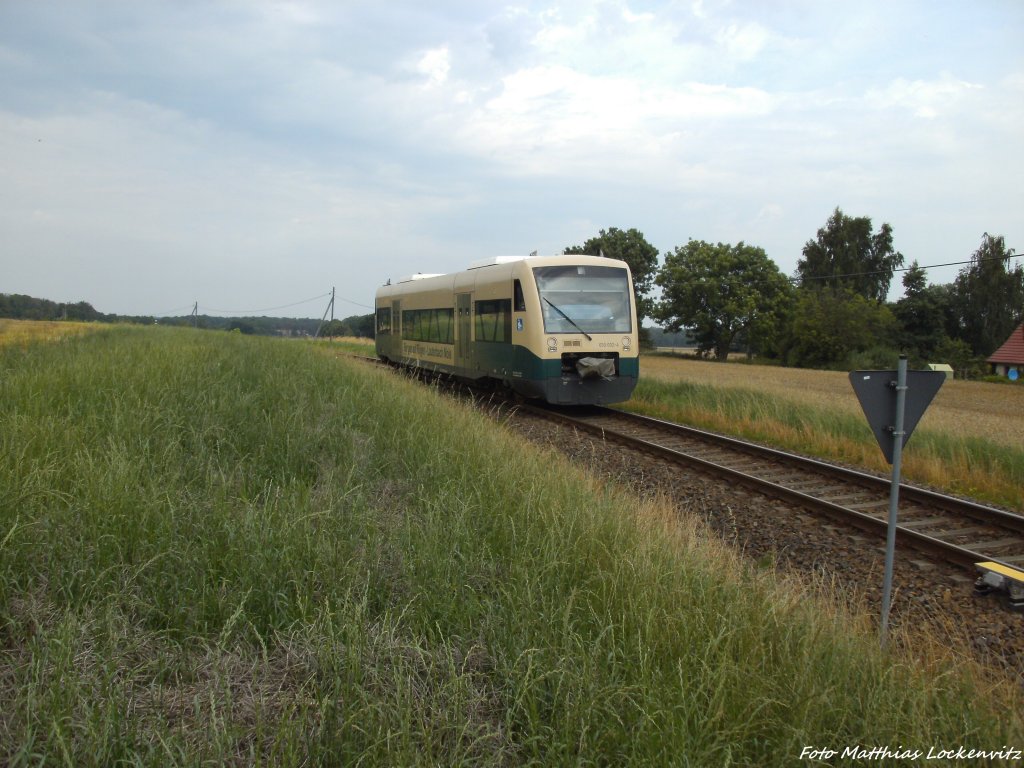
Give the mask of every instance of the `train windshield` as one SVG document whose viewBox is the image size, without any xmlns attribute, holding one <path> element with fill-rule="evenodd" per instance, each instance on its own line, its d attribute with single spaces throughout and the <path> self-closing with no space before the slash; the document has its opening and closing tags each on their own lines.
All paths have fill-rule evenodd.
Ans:
<svg viewBox="0 0 1024 768">
<path fill-rule="evenodd" d="M 630 291 L 627 270 L 623 268 L 587 265 L 541 266 L 533 269 L 541 299 L 545 333 L 632 333 Z"/>
</svg>

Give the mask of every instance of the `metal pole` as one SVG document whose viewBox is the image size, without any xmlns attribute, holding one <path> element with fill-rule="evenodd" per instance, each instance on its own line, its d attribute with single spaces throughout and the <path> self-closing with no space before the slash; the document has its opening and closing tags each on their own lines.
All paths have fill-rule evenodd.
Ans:
<svg viewBox="0 0 1024 768">
<path fill-rule="evenodd" d="M 898 363 L 896 389 L 896 415 L 893 433 L 894 444 L 893 449 L 893 463 L 888 524 L 880 637 L 882 647 L 886 646 L 889 615 L 891 604 L 891 597 L 895 548 L 902 451 L 904 432 L 904 417 L 907 386 L 907 359 L 905 355 L 901 355 Z"/>
<path fill-rule="evenodd" d="M 325 323 L 328 312 L 329 310 L 331 312 L 332 320 L 334 319 L 333 314 L 334 288 L 332 288 L 332 294 L 330 302 L 323 315 L 313 338 L 319 338 L 319 334 Z"/>
</svg>

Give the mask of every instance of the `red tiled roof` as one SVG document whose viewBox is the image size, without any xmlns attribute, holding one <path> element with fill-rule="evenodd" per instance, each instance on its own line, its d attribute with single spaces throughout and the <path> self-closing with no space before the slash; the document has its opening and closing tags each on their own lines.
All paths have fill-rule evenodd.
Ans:
<svg viewBox="0 0 1024 768">
<path fill-rule="evenodd" d="M 988 358 L 986 362 L 997 363 L 1024 364 L 1024 323 L 1010 335 L 1009 339 Z"/>
</svg>

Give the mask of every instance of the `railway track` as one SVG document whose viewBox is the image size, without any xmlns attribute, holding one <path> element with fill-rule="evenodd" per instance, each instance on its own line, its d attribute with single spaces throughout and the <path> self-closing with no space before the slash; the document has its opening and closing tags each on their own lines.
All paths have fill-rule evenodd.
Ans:
<svg viewBox="0 0 1024 768">
<path fill-rule="evenodd" d="M 519 408 L 584 432 L 648 452 L 668 461 L 688 465 L 769 496 L 776 497 L 859 528 L 885 540 L 891 480 L 688 427 L 608 408 L 575 409 L 569 412 L 527 404 Z M 898 542 L 972 570 L 976 562 L 989 561 L 1020 569 L 1024 566 L 1024 516 L 904 484 L 900 490 Z"/>
<path fill-rule="evenodd" d="M 493 393 L 470 392 L 490 416 L 506 423 L 526 439 L 589 465 L 592 471 L 633 488 L 639 494 L 679 496 L 678 514 L 699 516 L 711 531 L 763 566 L 786 572 L 821 574 L 811 582 L 826 584 L 822 597 L 879 608 L 889 489 L 889 479 L 847 471 L 856 481 L 837 476 L 845 470 L 793 456 L 774 464 L 767 456 L 784 454 L 715 435 L 711 448 L 703 440 L 687 445 L 676 425 L 667 425 L 676 438 L 660 434 L 663 423 L 608 409 L 575 409 L 570 413 L 529 405 L 498 402 Z M 994 510 L 999 522 L 987 523 L 987 507 L 904 486 L 901 492 L 901 547 L 927 549 L 928 557 L 898 557 L 892 626 L 909 628 L 904 641 L 913 644 L 920 637 L 933 637 L 959 654 L 1001 671 L 1010 670 L 1024 682 L 1024 644 L 1019 607 L 1000 593 L 992 600 L 978 587 L 975 563 L 993 559 L 1023 568 L 1024 541 L 1020 516 Z M 749 503 L 750 494 L 781 496 L 779 503 Z M 825 475 L 806 474 L 792 465 L 823 465 Z M 743 447 L 731 466 L 724 460 L 730 443 Z M 856 533 L 842 535 L 852 518 L 843 507 L 855 510 Z M 756 480 L 754 468 L 766 469 L 768 480 L 777 490 Z M 1009 544 L 985 549 L 980 544 L 1010 538 Z M 958 530 L 961 535 L 944 542 L 942 534 Z M 695 465 L 695 471 L 675 470 L 681 463 Z M 824 505 L 814 501 L 816 491 L 822 490 Z M 821 520 L 816 509 L 837 518 Z M 849 591 L 832 589 L 832 585 L 849 585 Z M 436 383 L 437 376 L 423 375 L 422 379 Z"/>
<path fill-rule="evenodd" d="M 545 405 L 520 403 L 517 408 L 577 430 L 723 478 L 730 483 L 773 497 L 860 529 L 884 542 L 888 526 L 890 479 L 877 476 L 693 428 L 606 407 L 590 407 L 567 410 Z M 976 562 L 993 562 L 1019 570 L 1024 569 L 1024 516 L 901 483 L 897 542 L 974 572 Z M 374 357 L 366 360 L 379 363 Z"/>
</svg>

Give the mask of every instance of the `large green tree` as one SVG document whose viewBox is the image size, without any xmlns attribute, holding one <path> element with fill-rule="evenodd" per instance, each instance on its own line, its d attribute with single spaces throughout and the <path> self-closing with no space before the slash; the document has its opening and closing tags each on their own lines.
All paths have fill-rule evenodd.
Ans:
<svg viewBox="0 0 1024 768">
<path fill-rule="evenodd" d="M 782 347 L 785 363 L 790 366 L 813 368 L 849 368 L 855 363 L 855 356 L 877 347 L 885 349 L 890 346 L 896 323 L 892 313 L 886 305 L 847 290 L 836 293 L 829 291 L 799 291 Z M 895 362 L 896 354 L 893 349 L 890 358 Z"/>
<path fill-rule="evenodd" d="M 718 360 L 726 359 L 730 346 L 741 332 L 752 338 L 764 338 L 774 327 L 793 294 L 790 282 L 761 248 L 740 243 L 735 245 L 692 240 L 666 255 L 665 263 L 654 280 L 662 289 L 662 297 L 653 314 L 671 332 L 686 327 L 692 329 L 701 351 L 713 351 Z"/>
<path fill-rule="evenodd" d="M 898 323 L 897 338 L 900 349 L 908 354 L 919 363 L 933 359 L 936 352 L 949 338 L 947 330 L 952 311 L 951 292 L 950 286 L 928 286 L 925 272 L 915 260 L 903 277 L 905 295 L 893 307 L 893 313 Z"/>
<path fill-rule="evenodd" d="M 959 337 L 966 341 L 977 355 L 987 356 L 1002 344 L 1020 323 L 1024 314 L 1024 265 L 1011 266 L 1010 260 L 1014 257 L 1014 250 L 1006 248 L 1004 237 L 985 234 L 980 247 L 972 256 L 971 263 L 959 273 L 954 283 L 954 307 L 960 330 Z"/>
<path fill-rule="evenodd" d="M 597 237 L 590 238 L 582 245 L 570 246 L 563 250 L 565 254 L 602 256 L 624 261 L 629 265 L 633 280 L 638 321 L 641 326 L 643 318 L 652 315 L 653 301 L 645 295 L 650 292 L 657 269 L 658 249 L 647 241 L 642 233 L 634 228 L 623 230 L 613 227 L 607 230 L 602 229 Z"/>
<path fill-rule="evenodd" d="M 895 269 L 902 265 L 904 257 L 893 249 L 891 226 L 884 222 L 877 233 L 872 233 L 872 223 L 869 217 L 848 217 L 837 207 L 822 229 L 818 230 L 816 239 L 807 242 L 803 249 L 803 258 L 798 261 L 797 271 L 802 287 L 812 289 L 829 289 L 836 295 L 846 290 L 877 301 L 885 301 Z"/>
</svg>

